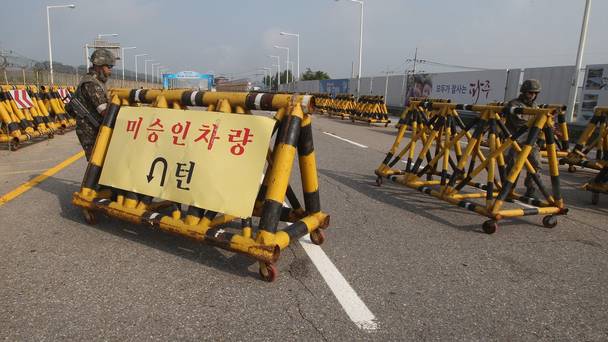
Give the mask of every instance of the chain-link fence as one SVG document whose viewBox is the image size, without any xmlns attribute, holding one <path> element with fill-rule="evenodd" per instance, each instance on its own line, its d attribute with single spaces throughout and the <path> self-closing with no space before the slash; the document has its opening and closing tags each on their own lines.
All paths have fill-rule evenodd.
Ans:
<svg viewBox="0 0 608 342">
<path fill-rule="evenodd" d="M 9 85 L 26 84 L 47 85 L 51 83 L 50 78 L 49 63 L 36 61 L 28 58 L 10 50 L 0 50 L 0 83 Z M 142 87 L 147 88 L 160 88 L 163 84 L 156 82 L 144 82 L 145 75 L 141 74 L 137 75 L 138 81 L 135 81 L 135 73 L 129 70 L 125 70 L 125 81 L 122 80 L 122 70 L 118 65 L 113 69 L 113 74 L 107 84 L 109 88 L 138 88 Z M 55 85 L 64 86 L 77 86 L 81 77 L 86 73 L 86 68 L 83 64 L 78 68 L 60 63 L 53 63 L 53 77 Z"/>
</svg>

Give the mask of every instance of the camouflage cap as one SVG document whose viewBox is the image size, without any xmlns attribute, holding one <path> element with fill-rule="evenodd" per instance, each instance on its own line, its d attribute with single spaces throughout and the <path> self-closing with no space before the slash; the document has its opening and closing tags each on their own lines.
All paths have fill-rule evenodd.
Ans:
<svg viewBox="0 0 608 342">
<path fill-rule="evenodd" d="M 92 54 L 90 58 L 92 64 L 100 66 L 105 65 L 109 65 L 113 66 L 115 63 L 115 58 L 113 54 L 109 50 L 105 49 L 96 49 Z"/>
<path fill-rule="evenodd" d="M 521 87 L 520 90 L 521 93 L 531 92 L 535 92 L 537 93 L 541 91 L 541 84 L 539 80 L 535 79 L 528 79 L 523 82 Z"/>
</svg>

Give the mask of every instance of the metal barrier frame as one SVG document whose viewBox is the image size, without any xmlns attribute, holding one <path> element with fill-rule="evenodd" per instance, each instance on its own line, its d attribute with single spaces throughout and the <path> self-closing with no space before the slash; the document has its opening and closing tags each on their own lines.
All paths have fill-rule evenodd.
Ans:
<svg viewBox="0 0 608 342">
<path fill-rule="evenodd" d="M 112 91 L 113 99 L 99 132 L 80 191 L 73 195 L 73 204 L 82 208 L 86 221 L 94 224 L 96 211 L 133 223 L 149 225 L 160 229 L 252 257 L 260 262 L 260 274 L 265 281 L 274 281 L 278 273 L 275 265 L 282 250 L 304 235 L 309 234 L 313 243 L 320 244 L 325 240 L 322 230 L 329 225 L 329 215 L 321 211 L 316 164 L 313 141 L 310 110 L 314 105 L 314 97 L 258 93 L 227 93 L 174 90 L 163 91 L 139 89 L 131 90 L 116 89 Z M 218 226 L 236 219 L 229 215 L 223 215 L 201 208 L 189 207 L 184 220 L 180 208 L 175 208 L 169 216 L 155 211 L 158 207 L 171 204 L 153 204 L 150 197 L 127 192 L 118 196 L 113 200 L 110 192 L 98 189 L 98 182 L 121 103 L 126 104 L 146 103 L 163 108 L 183 108 L 187 106 L 203 106 L 223 112 L 230 113 L 233 104 L 237 113 L 244 113 L 253 109 L 277 110 L 275 131 L 276 135 L 274 150 L 268 153 L 268 167 L 252 215 L 260 217 L 258 229 L 253 229 L 251 218 L 243 218 L 241 234 L 228 233 Z M 288 183 L 297 151 L 304 196 L 304 209 Z M 280 231 L 278 225 L 281 221 L 293 223 Z M 292 208 L 283 207 L 286 197 Z"/>
<path fill-rule="evenodd" d="M 594 115 L 590 120 L 575 146 L 566 157 L 560 160 L 560 164 L 565 164 L 569 165 L 569 172 L 575 172 L 576 166 L 598 170 L 602 170 L 608 163 L 608 107 L 596 107 L 594 110 Z M 596 159 L 589 159 L 589 153 L 595 148 L 596 150 Z M 598 130 L 597 136 L 591 140 L 596 129 Z"/>
<path fill-rule="evenodd" d="M 411 168 L 413 146 L 418 135 L 414 133 L 409 145 L 391 161 L 401 138 L 408 125 L 404 124 L 401 128 L 394 145 L 376 172 L 380 180 L 383 176 L 419 191 L 489 218 L 482 226 L 484 232 L 491 234 L 498 229 L 497 221 L 506 218 L 533 215 L 548 215 L 543 218 L 543 226 L 552 227 L 558 224 L 555 215 L 562 215 L 568 213 L 561 196 L 556 146 L 552 127 L 547 123 L 554 112 L 554 108 L 531 109 L 527 108 L 518 108 L 517 113 L 533 115 L 528 124 L 528 137 L 522 147 L 517 141 L 527 130 L 511 134 L 500 118 L 501 106 L 463 105 L 414 101 L 413 106 L 421 106 L 429 110 L 438 110 L 435 121 L 430 120 L 425 126 L 427 138 L 420 153 Z M 528 157 L 541 132 L 544 132 L 547 142 L 547 149 L 552 189 L 551 194 L 543 185 Z M 514 186 L 524 166 L 529 173 L 546 200 L 525 197 L 514 192 Z M 477 119 L 465 127 L 457 114 L 457 110 L 470 110 L 482 113 Z M 403 157 L 406 149 L 410 153 L 407 164 L 410 168 L 399 173 L 389 168 Z M 512 170 L 506 170 L 505 158 L 503 154 L 509 148 L 513 148 L 517 153 Z M 505 201 L 511 202 L 520 201 L 535 206 L 531 208 L 501 209 Z M 482 137 L 486 132 L 490 151 L 485 157 L 480 149 Z M 484 170 L 487 170 L 486 184 L 480 184 L 472 180 Z M 459 193 L 466 185 L 483 191 L 475 193 Z M 468 143 L 464 151 L 459 147 L 462 137 L 467 137 Z M 469 200 L 475 198 L 485 198 L 485 205 Z M 435 143 L 435 156 L 430 156 L 430 150 Z M 422 168 L 423 159 L 427 159 L 427 164 Z M 435 170 L 441 161 L 441 171 Z M 419 179 L 426 174 L 427 181 Z M 456 161 L 451 156 L 452 151 L 455 155 Z M 449 174 L 448 166 L 454 170 Z M 476 158 L 481 163 L 476 166 Z M 440 180 L 433 179 L 440 175 Z M 465 170 L 467 162 L 470 166 Z M 468 133 L 472 128 L 473 134 Z M 497 167 L 498 175 L 494 172 Z M 432 188 L 439 185 L 439 189 Z"/>
</svg>

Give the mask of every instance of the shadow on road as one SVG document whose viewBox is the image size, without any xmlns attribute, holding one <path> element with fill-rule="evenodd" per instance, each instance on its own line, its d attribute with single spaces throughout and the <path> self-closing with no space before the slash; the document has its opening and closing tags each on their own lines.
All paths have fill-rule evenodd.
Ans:
<svg viewBox="0 0 608 342">
<path fill-rule="evenodd" d="M 338 172 L 330 170 L 318 169 L 320 174 L 347 186 L 373 199 L 400 209 L 414 215 L 418 215 L 441 224 L 455 228 L 464 231 L 473 231 L 479 233 L 483 233 L 481 229 L 482 224 L 487 218 L 473 213 L 469 211 L 441 201 L 440 200 L 421 193 L 416 190 L 397 184 L 385 180 L 383 185 L 379 187 L 375 184 L 376 175 L 365 175 L 346 172 Z M 530 224 L 529 222 L 518 219 L 510 219 L 500 222 L 500 226 L 503 227 L 525 223 Z M 471 220 L 449 220 L 450 213 L 455 213 L 470 216 Z M 460 222 L 478 222 L 469 224 L 457 224 Z M 545 229 L 540 225 L 540 219 L 538 225 L 541 229 Z M 432 214 L 437 211 L 438 215 Z"/>
<path fill-rule="evenodd" d="M 59 202 L 61 209 L 60 215 L 64 218 L 82 225 L 82 229 L 95 229 L 154 248 L 179 257 L 241 277 L 258 277 L 257 272 L 248 271 L 249 267 L 258 262 L 248 257 L 237 253 L 225 251 L 171 234 L 139 225 L 130 224 L 111 217 L 99 217 L 99 222 L 94 225 L 86 225 L 80 209 L 71 203 L 72 194 L 80 189 L 80 182 L 54 177 L 50 177 L 36 187 L 56 196 Z"/>
</svg>

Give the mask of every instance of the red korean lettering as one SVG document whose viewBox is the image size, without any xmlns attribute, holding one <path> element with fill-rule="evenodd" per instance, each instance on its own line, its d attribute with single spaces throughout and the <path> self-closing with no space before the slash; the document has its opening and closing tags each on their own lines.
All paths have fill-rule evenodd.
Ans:
<svg viewBox="0 0 608 342">
<path fill-rule="evenodd" d="M 142 117 L 139 117 L 138 120 L 128 120 L 127 123 L 126 132 L 134 132 L 133 139 L 134 140 L 137 138 L 138 134 L 142 121 Z"/>
<path fill-rule="evenodd" d="M 158 139 L 158 133 L 156 132 L 164 132 L 164 127 L 161 122 L 160 118 L 156 118 L 154 122 L 147 128 L 148 132 L 148 141 L 153 143 L 157 141 Z"/>
<path fill-rule="evenodd" d="M 171 127 L 171 131 L 173 134 L 173 144 L 176 145 L 180 145 L 184 146 L 186 144 L 183 141 L 186 137 L 188 133 L 191 123 L 190 121 L 186 121 L 184 126 L 183 124 L 178 122 Z M 180 140 L 180 133 L 182 142 L 181 143 L 177 141 Z"/>
<path fill-rule="evenodd" d="M 250 128 L 245 128 L 241 130 L 234 129 L 229 130 L 235 134 L 229 134 L 228 139 L 230 143 L 237 143 L 231 147 L 230 150 L 231 153 L 238 156 L 243 154 L 245 150 L 244 146 L 253 141 L 251 138 L 255 135 L 250 133 Z"/>
<path fill-rule="evenodd" d="M 194 142 L 198 142 L 201 140 L 208 144 L 207 150 L 211 150 L 213 146 L 215 140 L 219 139 L 221 138 L 217 136 L 217 132 L 220 125 L 214 124 L 211 126 L 204 124 L 201 128 L 197 129 L 201 132 L 202 132 L 200 136 L 194 140 Z"/>
</svg>

